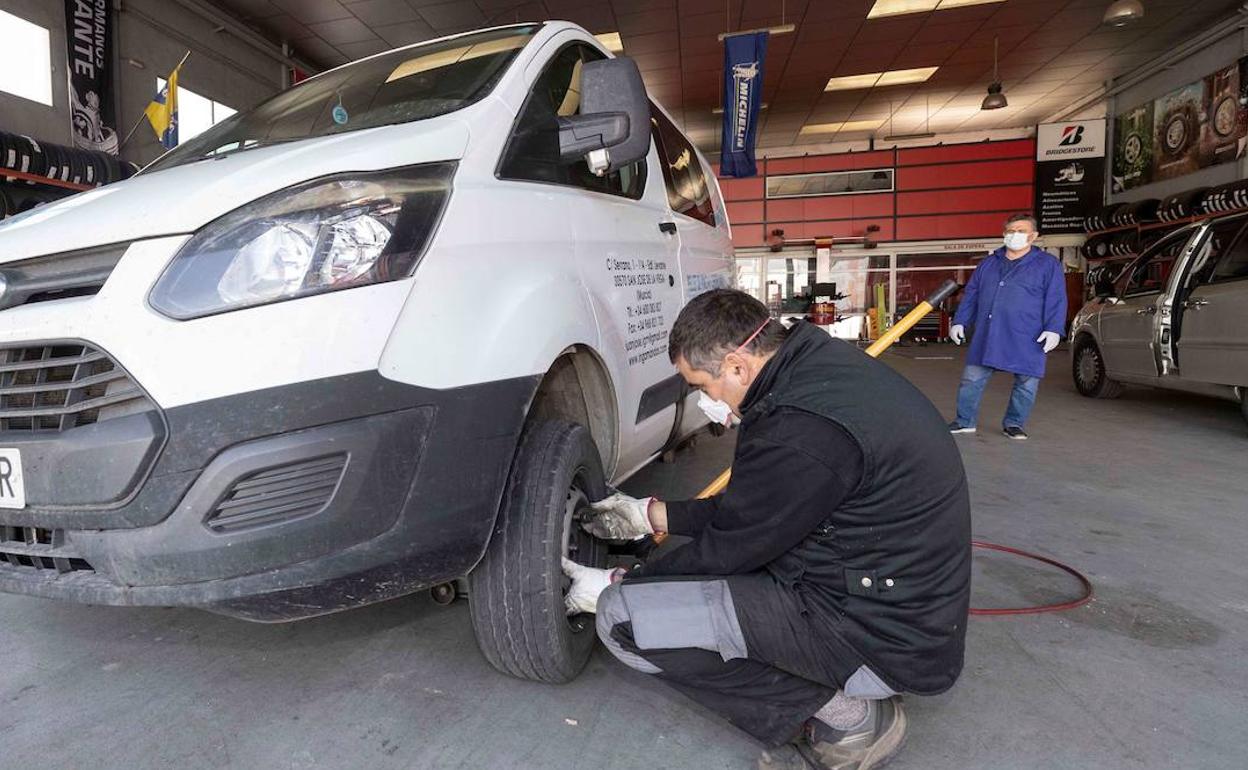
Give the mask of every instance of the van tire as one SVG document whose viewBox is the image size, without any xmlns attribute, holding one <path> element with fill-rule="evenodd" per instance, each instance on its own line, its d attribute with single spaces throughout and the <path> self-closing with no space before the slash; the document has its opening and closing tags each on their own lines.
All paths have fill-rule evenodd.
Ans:
<svg viewBox="0 0 1248 770">
<path fill-rule="evenodd" d="M 565 683 L 576 677 L 588 661 L 596 637 L 593 615 L 566 616 L 564 597 L 569 582 L 561 570 L 565 527 L 577 551 L 569 555 L 577 562 L 597 567 L 605 566 L 606 546 L 583 532 L 569 512 L 607 496 L 600 457 L 587 428 L 558 419 L 530 424 L 521 437 L 492 537 L 484 557 L 469 576 L 469 608 L 477 643 L 486 660 L 499 671 L 524 679 L 550 683 Z"/>
<path fill-rule="evenodd" d="M 1078 392 L 1085 397 L 1109 399 L 1120 397 L 1124 389 L 1123 384 L 1109 378 L 1104 363 L 1103 355 L 1094 341 L 1086 337 L 1078 342 L 1072 360 L 1072 373 L 1075 386 Z"/>
</svg>

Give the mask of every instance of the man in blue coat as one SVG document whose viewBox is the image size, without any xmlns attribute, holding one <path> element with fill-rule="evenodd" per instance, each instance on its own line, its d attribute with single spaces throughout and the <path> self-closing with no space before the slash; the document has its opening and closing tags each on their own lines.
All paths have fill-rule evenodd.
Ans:
<svg viewBox="0 0 1248 770">
<path fill-rule="evenodd" d="M 1035 401 L 1040 379 L 1045 373 L 1046 355 L 1056 347 L 1064 331 L 1067 306 L 1061 261 L 1033 245 L 1038 235 L 1036 219 L 1026 213 L 1008 217 L 1004 230 L 1004 246 L 991 253 L 974 271 L 964 291 L 949 336 L 957 344 L 963 344 L 967 324 L 975 327 L 957 397 L 957 418 L 949 426 L 952 433 L 975 433 L 980 402 L 985 388 L 995 370 L 1014 374 L 1014 382 L 1010 400 L 1003 422 L 1003 434 L 1012 439 L 1022 440 L 1028 438 L 1023 429 Z"/>
</svg>

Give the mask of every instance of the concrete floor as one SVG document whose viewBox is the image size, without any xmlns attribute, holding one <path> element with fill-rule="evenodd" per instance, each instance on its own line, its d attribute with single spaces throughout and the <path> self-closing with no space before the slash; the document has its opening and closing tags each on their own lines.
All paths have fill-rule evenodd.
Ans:
<svg viewBox="0 0 1248 770">
<path fill-rule="evenodd" d="M 1071 562 L 1093 578 L 1098 598 L 1089 606 L 1063 614 L 971 620 L 965 673 L 956 688 L 939 697 L 907 699 L 912 728 L 896 770 L 955 768 L 1243 768 L 1248 682 L 1248 561 L 1248 431 L 1231 403 L 1133 388 L 1119 401 L 1091 401 L 1073 393 L 1064 357 L 1054 354 L 1026 442 L 1008 442 L 995 429 L 1009 390 L 1003 377 L 989 388 L 979 435 L 958 437 L 971 481 L 975 537 L 1024 547 Z M 186 610 L 94 608 L 0 595 L 0 768 L 43 766 L 126 768 L 645 768 L 753 768 L 758 749 L 750 740 L 668 690 L 597 653 L 584 675 L 571 685 L 553 688 L 496 675 L 477 654 L 463 603 L 444 610 L 421 596 L 291 625 L 265 627 Z M 992 606 L 1061 599 L 1078 587 L 1051 569 L 980 551 L 976 556 L 974 605 Z M 629 491 L 674 496 L 693 494 L 727 463 L 732 434 L 681 454 L 676 464 L 650 466 L 626 485 Z M 898 350 L 887 358 L 949 414 L 956 386 L 960 350 L 931 346 Z"/>
</svg>

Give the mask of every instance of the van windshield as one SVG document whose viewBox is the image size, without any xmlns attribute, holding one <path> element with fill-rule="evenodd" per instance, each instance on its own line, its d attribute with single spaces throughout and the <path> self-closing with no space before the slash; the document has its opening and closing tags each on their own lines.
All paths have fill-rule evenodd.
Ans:
<svg viewBox="0 0 1248 770">
<path fill-rule="evenodd" d="M 332 70 L 287 90 L 248 111 L 233 116 L 173 149 L 144 170 L 148 173 L 209 157 L 287 142 L 436 117 L 466 107 L 487 95 L 540 25 L 534 24 L 499 28 L 419 46 L 396 50 Z"/>
</svg>

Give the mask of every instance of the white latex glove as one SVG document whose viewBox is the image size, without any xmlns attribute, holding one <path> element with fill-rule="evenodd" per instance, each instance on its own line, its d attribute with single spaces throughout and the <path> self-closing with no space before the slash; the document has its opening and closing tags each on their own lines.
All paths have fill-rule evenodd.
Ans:
<svg viewBox="0 0 1248 770">
<path fill-rule="evenodd" d="M 1060 336 L 1056 333 L 1049 331 L 1043 331 L 1035 342 L 1043 344 L 1043 352 L 1047 354 L 1056 348 L 1060 340 Z"/>
<path fill-rule="evenodd" d="M 636 499 L 618 492 L 602 500 L 591 504 L 594 515 L 591 519 L 582 523 L 582 527 L 592 535 L 600 539 L 617 540 L 636 540 L 654 532 L 647 513 L 649 505 L 655 498 Z"/>
<path fill-rule="evenodd" d="M 949 335 L 949 339 L 957 345 L 961 345 L 965 340 L 965 330 L 963 325 L 959 324 L 955 324 L 950 328 Z"/>
<path fill-rule="evenodd" d="M 575 615 L 581 613 L 596 613 L 596 607 L 599 595 L 611 584 L 615 570 L 594 568 L 578 564 L 564 557 L 561 562 L 563 572 L 572 580 L 572 584 L 565 598 L 565 605 L 568 615 Z"/>
</svg>

